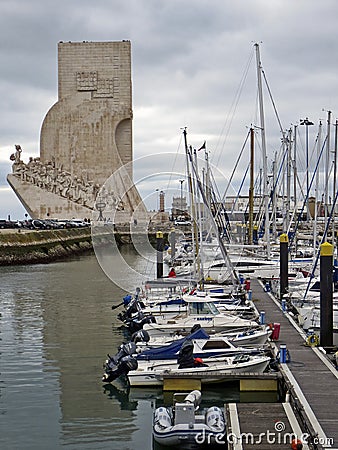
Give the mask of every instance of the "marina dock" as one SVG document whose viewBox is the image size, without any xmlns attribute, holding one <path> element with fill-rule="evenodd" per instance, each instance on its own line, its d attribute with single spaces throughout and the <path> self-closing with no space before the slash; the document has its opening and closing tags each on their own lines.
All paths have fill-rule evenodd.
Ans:
<svg viewBox="0 0 338 450">
<path fill-rule="evenodd" d="M 279 339 L 276 343 L 277 351 L 283 343 L 289 352 L 289 361 L 280 365 L 281 373 L 286 384 L 285 388 L 290 395 L 290 404 L 293 410 L 298 411 L 301 415 L 301 419 L 305 421 L 303 425 L 315 438 L 313 443 L 315 448 L 338 448 L 338 372 L 329 360 L 324 351 L 317 347 L 306 346 L 306 335 L 288 312 L 284 312 L 280 304 L 270 292 L 265 292 L 263 284 L 257 279 L 251 279 L 252 297 L 258 310 L 265 312 L 265 323 L 280 323 L 280 334 Z M 266 405 L 272 415 L 274 405 Z M 244 405 L 239 405 L 239 411 L 243 410 Z"/>
<path fill-rule="evenodd" d="M 226 407 L 228 430 L 228 450 L 235 450 L 252 449 L 256 448 L 269 450 L 272 448 L 277 450 L 290 449 L 292 440 L 297 436 L 301 436 L 302 432 L 297 419 L 290 404 L 291 403 L 228 403 Z M 308 445 L 304 443 L 303 450 L 309 449 Z"/>
<path fill-rule="evenodd" d="M 278 392 L 278 382 L 281 377 L 278 372 L 266 373 L 259 373 L 261 374 L 247 372 L 241 374 L 229 372 L 218 372 L 217 378 L 221 379 L 225 382 L 239 382 L 240 392 L 271 391 Z M 166 391 L 178 390 L 197 389 L 202 389 L 202 379 L 205 383 L 210 379 L 216 378 L 215 376 L 207 372 L 201 372 L 197 375 L 193 370 L 184 376 L 180 374 L 168 374 L 163 376 L 163 390 Z"/>
</svg>

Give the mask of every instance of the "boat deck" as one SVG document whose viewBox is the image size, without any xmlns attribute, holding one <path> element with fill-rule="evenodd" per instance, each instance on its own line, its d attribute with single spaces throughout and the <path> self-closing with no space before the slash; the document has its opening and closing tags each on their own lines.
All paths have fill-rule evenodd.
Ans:
<svg viewBox="0 0 338 450">
<path fill-rule="evenodd" d="M 338 448 L 338 372 L 328 358 L 319 348 L 306 346 L 304 331 L 296 324 L 291 315 L 283 312 L 281 307 L 272 294 L 264 291 L 262 283 L 256 279 L 251 280 L 252 297 L 257 309 L 265 312 L 265 323 L 280 323 L 280 333 L 279 340 L 276 344 L 279 349 L 281 344 L 285 344 L 290 354 L 290 361 L 281 365 L 281 371 L 287 381 L 288 387 L 293 397 L 297 398 L 301 404 L 313 430 L 318 436 L 318 448 Z"/>
</svg>

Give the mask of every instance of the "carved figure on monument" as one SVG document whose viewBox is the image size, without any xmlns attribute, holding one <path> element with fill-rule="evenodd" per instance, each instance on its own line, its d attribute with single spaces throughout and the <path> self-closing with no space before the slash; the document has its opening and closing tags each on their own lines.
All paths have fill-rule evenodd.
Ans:
<svg viewBox="0 0 338 450">
<path fill-rule="evenodd" d="M 92 195 L 93 190 L 92 187 L 92 183 L 91 183 L 88 181 L 87 181 L 84 186 L 83 193 L 83 204 L 84 206 L 88 206 L 93 204 Z"/>
<path fill-rule="evenodd" d="M 73 176 L 68 172 L 62 170 L 62 166 L 58 168 L 54 158 L 48 161 L 44 164 L 41 163 L 40 158 L 29 157 L 27 165 L 21 159 L 21 154 L 22 150 L 20 146 L 16 146 L 16 152 L 9 157 L 13 162 L 13 175 L 19 178 L 26 183 L 30 183 L 42 189 L 73 201 L 77 203 L 92 209 L 97 195 L 100 189 L 100 184 L 88 180 L 88 173 L 85 182 L 82 177 Z"/>
<path fill-rule="evenodd" d="M 12 165 L 13 172 L 15 172 L 23 162 L 21 159 L 21 157 L 22 149 L 20 145 L 15 145 L 15 153 L 11 154 L 10 159 L 12 162 L 13 160 L 13 167 Z"/>
<path fill-rule="evenodd" d="M 77 177 L 75 177 L 73 181 L 73 194 L 72 192 L 73 201 L 78 202 L 79 202 L 80 198 L 81 182 L 81 180 Z"/>
<path fill-rule="evenodd" d="M 57 193 L 58 177 L 58 172 L 59 172 L 57 168 L 55 167 L 53 168 L 52 181 L 51 192 L 53 193 Z"/>
<path fill-rule="evenodd" d="M 43 165 L 35 164 L 32 166 L 31 173 L 31 182 L 37 186 L 43 189 L 46 189 L 47 185 L 47 167 Z"/>
<path fill-rule="evenodd" d="M 92 193 L 94 200 L 95 200 L 100 189 L 100 187 L 98 183 L 94 184 Z"/>
<path fill-rule="evenodd" d="M 61 194 L 64 197 L 68 198 L 69 196 L 71 181 L 71 175 L 67 172 L 65 172 L 65 174 L 63 186 L 63 190 Z"/>
<path fill-rule="evenodd" d="M 25 170 L 25 166 L 24 163 L 20 163 L 22 164 L 13 164 L 12 169 L 14 174 L 18 177 L 20 177 L 20 179 L 24 179 Z"/>
<path fill-rule="evenodd" d="M 22 162 L 21 160 L 21 156 L 22 150 L 20 145 L 15 145 L 16 152 L 15 153 L 15 163 L 18 164 Z"/>
</svg>

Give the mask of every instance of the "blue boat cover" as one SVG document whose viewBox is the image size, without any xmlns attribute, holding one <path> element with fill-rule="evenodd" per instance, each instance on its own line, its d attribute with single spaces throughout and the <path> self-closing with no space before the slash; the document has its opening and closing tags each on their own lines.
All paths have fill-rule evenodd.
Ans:
<svg viewBox="0 0 338 450">
<path fill-rule="evenodd" d="M 165 345 L 160 347 L 152 348 L 144 351 L 137 355 L 137 359 L 142 360 L 165 359 L 176 359 L 183 343 L 187 340 L 200 339 L 209 339 L 209 336 L 203 328 L 200 328 L 193 333 L 181 339 L 177 340 L 170 344 Z"/>
<path fill-rule="evenodd" d="M 175 298 L 170 300 L 164 301 L 155 304 L 162 306 L 173 305 L 186 305 L 186 302 L 181 298 Z"/>
</svg>

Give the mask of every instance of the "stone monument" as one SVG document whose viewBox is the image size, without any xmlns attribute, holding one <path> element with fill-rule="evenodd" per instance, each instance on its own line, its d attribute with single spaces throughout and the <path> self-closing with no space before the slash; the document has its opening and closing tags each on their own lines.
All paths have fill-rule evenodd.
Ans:
<svg viewBox="0 0 338 450">
<path fill-rule="evenodd" d="M 32 218 L 90 218 L 95 211 L 98 192 L 100 196 L 100 204 L 113 205 L 119 213 L 119 221 L 127 223 L 137 207 L 139 215 L 147 212 L 132 181 L 132 95 L 131 72 L 131 46 L 129 41 L 113 42 L 58 42 L 58 100 L 47 113 L 42 124 L 40 138 L 40 157 L 23 162 L 21 145 L 15 145 L 15 153 L 11 154 L 12 166 L 12 173 L 7 176 L 8 182 Z M 112 182 L 104 186 L 107 179 L 117 171 L 118 175 Z"/>
</svg>

